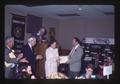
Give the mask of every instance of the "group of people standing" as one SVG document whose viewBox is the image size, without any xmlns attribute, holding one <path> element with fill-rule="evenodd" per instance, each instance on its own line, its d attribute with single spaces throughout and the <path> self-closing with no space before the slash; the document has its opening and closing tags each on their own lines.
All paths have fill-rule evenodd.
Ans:
<svg viewBox="0 0 120 84">
<path fill-rule="evenodd" d="M 55 40 L 51 41 L 49 44 L 47 43 L 45 38 L 44 35 L 45 29 L 41 29 L 39 33 L 38 32 L 39 37 L 37 39 L 36 36 L 30 36 L 32 37 L 28 38 L 28 42 L 22 49 L 21 53 L 14 57 L 15 58 L 10 58 L 10 56 L 11 50 L 14 44 L 14 40 L 13 37 L 10 37 L 6 39 L 6 43 L 5 56 L 5 62 L 6 63 L 4 64 L 8 63 L 7 67 L 6 64 L 5 67 L 5 78 L 9 78 L 13 77 L 10 75 L 12 74 L 11 72 L 13 65 L 17 62 L 22 62 L 29 63 L 29 64 L 31 67 L 31 71 L 34 76 L 35 76 L 34 78 L 40 77 L 40 79 L 45 79 L 43 78 L 49 79 L 50 75 L 53 73 L 58 73 L 58 67 L 60 63 L 59 50 L 58 52 L 57 41 Z M 68 54 L 68 59 L 70 59 L 66 62 L 69 64 L 70 71 L 69 74 L 69 78 L 72 79 L 73 79 L 77 76 L 79 76 L 81 68 L 81 59 L 83 54 L 83 50 L 81 46 L 80 47 L 79 39 L 76 37 L 74 37 L 72 41 L 72 44 L 73 46 L 69 55 Z"/>
</svg>

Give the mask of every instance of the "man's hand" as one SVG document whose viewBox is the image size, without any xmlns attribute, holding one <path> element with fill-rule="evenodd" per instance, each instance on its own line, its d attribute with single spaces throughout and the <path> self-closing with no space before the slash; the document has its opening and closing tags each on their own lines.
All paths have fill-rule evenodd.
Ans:
<svg viewBox="0 0 120 84">
<path fill-rule="evenodd" d="M 42 55 L 37 55 L 36 58 L 36 60 L 40 60 L 44 58 L 43 57 Z"/>
<path fill-rule="evenodd" d="M 22 58 L 23 57 L 23 53 L 19 53 L 21 54 L 18 54 L 17 59 L 18 57 L 18 60 Z"/>
<path fill-rule="evenodd" d="M 28 63 L 28 59 L 27 61 L 26 58 L 24 58 L 19 61 L 21 62 Z"/>
</svg>

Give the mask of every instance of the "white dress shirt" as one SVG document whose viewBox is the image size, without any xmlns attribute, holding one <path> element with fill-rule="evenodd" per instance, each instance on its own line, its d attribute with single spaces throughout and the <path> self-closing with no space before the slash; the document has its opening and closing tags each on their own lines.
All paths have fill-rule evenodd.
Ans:
<svg viewBox="0 0 120 84">
<path fill-rule="evenodd" d="M 30 47 L 31 51 L 33 51 L 32 48 L 32 47 L 30 43 L 28 43 L 29 47 Z"/>
</svg>

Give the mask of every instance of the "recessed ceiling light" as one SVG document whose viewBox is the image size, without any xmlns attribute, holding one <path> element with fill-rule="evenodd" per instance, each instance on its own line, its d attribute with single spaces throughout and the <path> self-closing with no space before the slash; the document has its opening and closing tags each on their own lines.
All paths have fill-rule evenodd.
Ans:
<svg viewBox="0 0 120 84">
<path fill-rule="evenodd" d="M 83 8 L 78 8 L 79 11 L 83 10 L 81 9 Z"/>
</svg>

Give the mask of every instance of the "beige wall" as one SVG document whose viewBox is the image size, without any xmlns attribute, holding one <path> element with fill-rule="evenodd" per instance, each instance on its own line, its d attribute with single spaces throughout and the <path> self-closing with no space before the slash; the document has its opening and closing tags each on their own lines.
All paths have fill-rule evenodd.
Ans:
<svg viewBox="0 0 120 84">
<path fill-rule="evenodd" d="M 49 28 L 54 27 L 56 32 L 56 33 L 55 37 L 57 41 L 59 37 L 58 38 L 59 32 L 59 20 L 51 18 L 45 17 L 43 17 L 43 22 L 42 26 L 46 28 L 47 30 L 47 36 L 49 41 Z"/>
<path fill-rule="evenodd" d="M 61 44 L 63 48 L 65 48 L 70 49 L 71 47 L 71 42 L 73 37 L 76 36 L 81 40 L 84 37 L 107 37 L 114 38 L 114 19 L 113 17 L 109 17 L 107 18 L 91 19 L 86 19 L 88 18 L 84 19 L 84 18 L 73 20 L 75 19 L 65 20 L 67 21 L 62 21 L 60 22 L 59 31 L 59 41 Z"/>
<path fill-rule="evenodd" d="M 84 18 L 76 19 L 62 20 L 52 19 L 54 18 L 43 17 L 43 22 L 42 26 L 43 26 L 47 29 L 48 33 L 47 34 L 50 32 L 48 31 L 50 27 L 55 27 L 56 29 L 56 39 L 60 44 L 62 48 L 70 49 L 71 47 L 71 41 L 74 36 L 75 36 L 79 37 L 80 41 L 83 37 L 107 37 L 114 38 L 114 18 L 113 16 L 109 16 L 105 18 L 96 18 L 98 19 L 94 18 L 92 19 Z M 11 23 L 12 17 L 11 13 L 12 13 L 25 16 L 29 13 L 30 15 L 31 13 L 29 11 L 13 9 L 14 8 L 5 7 L 5 36 L 10 35 L 11 35 Z M 25 33 L 25 38 L 24 43 L 28 42 L 27 41 L 27 38 L 32 34 L 28 33 Z M 33 12 L 32 15 L 38 16 L 40 15 L 36 15 L 38 14 Z"/>
</svg>

